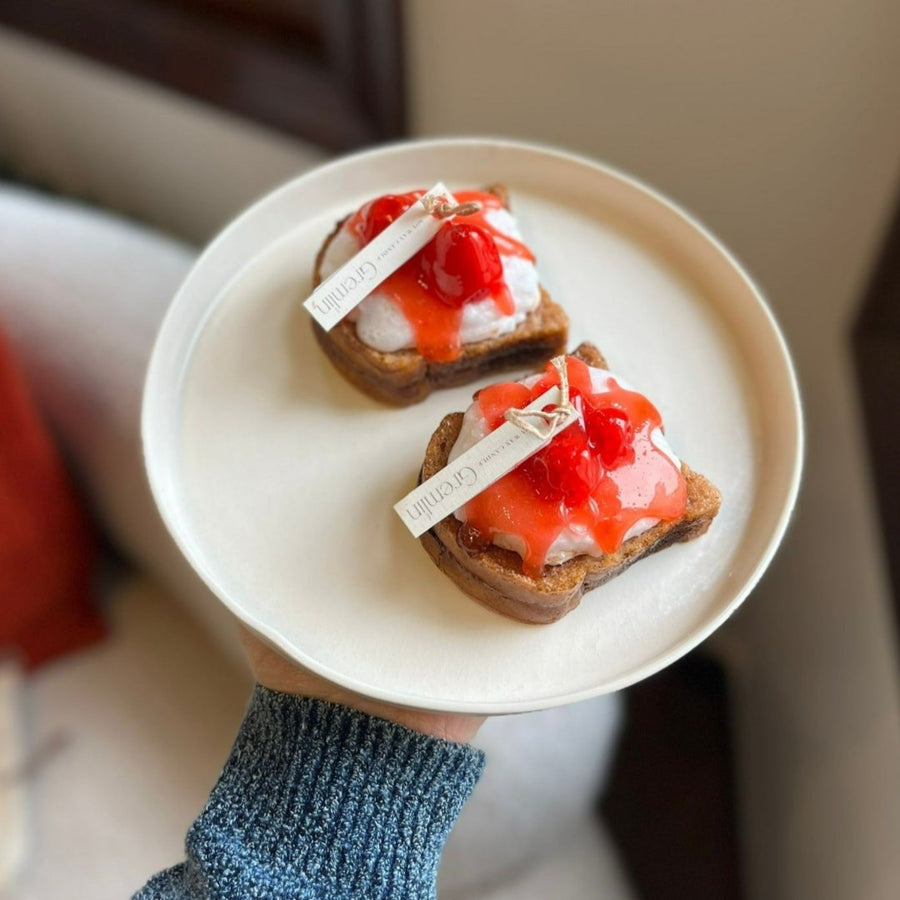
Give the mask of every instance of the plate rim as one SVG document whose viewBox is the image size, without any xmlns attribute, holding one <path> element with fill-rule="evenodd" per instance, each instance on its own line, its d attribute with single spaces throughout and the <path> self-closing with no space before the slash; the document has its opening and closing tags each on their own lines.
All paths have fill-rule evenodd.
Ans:
<svg viewBox="0 0 900 900">
<path fill-rule="evenodd" d="M 556 707 L 617 691 L 659 672 L 707 639 L 734 613 L 756 586 L 781 545 L 799 494 L 806 443 L 805 426 L 797 374 L 783 333 L 761 289 L 738 258 L 703 223 L 688 210 L 642 180 L 608 164 L 579 153 L 541 143 L 504 138 L 469 136 L 402 140 L 351 153 L 316 166 L 268 191 L 232 219 L 211 239 L 190 268 L 172 298 L 156 334 L 144 378 L 141 409 L 141 440 L 145 472 L 157 510 L 178 550 L 207 588 L 237 619 L 282 654 L 320 676 L 358 694 L 392 704 L 436 712 L 478 715 L 511 714 Z M 212 255 L 262 207 L 307 182 L 371 158 L 409 152 L 456 148 L 489 149 L 506 148 L 548 156 L 577 164 L 618 181 L 644 195 L 678 217 L 716 250 L 744 281 L 778 348 L 778 361 L 790 387 L 790 410 L 795 433 L 789 483 L 775 525 L 753 570 L 729 602 L 719 612 L 661 654 L 625 674 L 597 685 L 538 698 L 500 701 L 456 701 L 381 688 L 346 676 L 298 649 L 278 631 L 232 600 L 185 544 L 175 512 L 166 502 L 161 469 L 152 437 L 156 385 L 159 381 L 165 349 L 190 283 Z M 201 324 L 191 336 L 192 347 L 202 329 Z M 212 309 L 214 297 L 205 311 Z"/>
</svg>

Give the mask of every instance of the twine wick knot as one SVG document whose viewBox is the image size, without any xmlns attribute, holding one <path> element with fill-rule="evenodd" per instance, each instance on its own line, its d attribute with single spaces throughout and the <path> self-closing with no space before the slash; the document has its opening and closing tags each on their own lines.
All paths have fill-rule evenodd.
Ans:
<svg viewBox="0 0 900 900">
<path fill-rule="evenodd" d="M 560 381 L 560 402 L 549 410 L 537 410 L 527 411 L 515 408 L 507 410 L 504 415 L 505 419 L 525 431 L 543 440 L 548 440 L 554 433 L 569 417 L 573 409 L 570 398 L 568 375 L 565 355 L 552 358 L 551 363 L 559 375 Z"/>
<path fill-rule="evenodd" d="M 482 210 L 482 204 L 478 202 L 451 203 L 444 197 L 423 195 L 420 201 L 428 213 L 440 219 L 444 219 L 454 216 L 463 216 L 472 215 Z"/>
</svg>

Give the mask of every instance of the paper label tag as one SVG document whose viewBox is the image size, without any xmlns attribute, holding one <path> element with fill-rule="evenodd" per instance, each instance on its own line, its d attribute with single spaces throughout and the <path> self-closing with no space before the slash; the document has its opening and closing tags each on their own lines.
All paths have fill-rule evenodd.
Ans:
<svg viewBox="0 0 900 900">
<path fill-rule="evenodd" d="M 466 503 L 547 444 L 553 436 L 574 421 L 578 414 L 573 407 L 548 437 L 542 438 L 510 422 L 504 423 L 398 502 L 394 508 L 414 537 L 419 537 L 434 525 Z M 523 410 L 529 412 L 560 403 L 561 397 L 560 387 L 551 387 Z"/>
<path fill-rule="evenodd" d="M 439 218 L 426 210 L 423 201 L 429 198 L 444 199 L 455 206 L 456 201 L 442 183 L 438 183 L 376 237 L 314 290 L 303 305 L 325 331 L 329 331 L 381 283 L 427 244 L 452 217 Z"/>
</svg>

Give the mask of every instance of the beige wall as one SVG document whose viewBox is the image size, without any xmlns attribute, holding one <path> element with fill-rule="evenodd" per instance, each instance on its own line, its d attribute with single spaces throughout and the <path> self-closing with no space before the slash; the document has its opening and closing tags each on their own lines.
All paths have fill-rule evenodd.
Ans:
<svg viewBox="0 0 900 900">
<path fill-rule="evenodd" d="M 497 133 L 551 142 L 592 154 L 656 184 L 713 226 L 765 282 L 780 316 L 790 325 L 823 313 L 829 317 L 847 312 L 898 186 L 900 137 L 900 6 L 892 0 L 791 0 L 787 2 L 571 0 L 456 0 L 450 3 L 409 0 L 409 17 L 413 129 L 420 134 Z"/>
<path fill-rule="evenodd" d="M 890 0 L 791 0 L 787 2 L 524 0 L 408 0 L 413 124 L 418 134 L 492 133 L 541 140 L 592 154 L 649 181 L 697 214 L 744 260 L 764 288 L 788 335 L 801 375 L 810 433 L 805 488 L 788 542 L 768 577 L 723 636 L 735 658 L 746 844 L 754 898 L 885 899 L 900 896 L 900 713 L 887 596 L 867 486 L 844 327 L 854 310 L 900 184 L 900 5 Z"/>
</svg>

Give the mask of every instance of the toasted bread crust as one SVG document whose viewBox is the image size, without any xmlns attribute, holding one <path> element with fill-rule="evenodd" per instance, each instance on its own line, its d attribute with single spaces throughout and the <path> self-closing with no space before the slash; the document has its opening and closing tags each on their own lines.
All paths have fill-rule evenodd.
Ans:
<svg viewBox="0 0 900 900">
<path fill-rule="evenodd" d="M 461 355 L 451 362 L 439 363 L 428 361 L 414 349 L 386 353 L 371 348 L 358 338 L 355 324 L 345 319 L 327 333 L 313 320 L 312 325 L 315 338 L 326 355 L 338 371 L 358 388 L 376 399 L 389 404 L 405 406 L 421 401 L 436 389 L 452 387 L 471 382 L 486 375 L 512 368 L 530 366 L 563 352 L 567 341 L 568 319 L 561 307 L 552 300 L 542 286 L 540 303 L 512 333 L 494 339 L 464 344 Z M 320 249 L 315 262 L 314 285 L 321 283 L 321 267 L 328 247 L 343 225 L 343 220 L 337 224 Z M 508 206 L 506 189 L 501 185 L 492 185 L 487 190 L 497 196 Z"/>
<path fill-rule="evenodd" d="M 584 593 L 604 583 L 644 557 L 673 543 L 691 540 L 705 533 L 719 509 L 722 497 L 716 487 L 704 477 L 682 464 L 688 495 L 687 509 L 683 517 L 675 522 L 662 522 L 642 534 L 624 542 L 616 552 L 598 558 L 582 555 L 555 566 L 547 566 L 543 577 L 536 579 L 524 574 L 520 555 L 496 546 L 474 553 L 463 548 L 457 539 L 461 525 L 452 514 L 438 523 L 419 540 L 438 567 L 466 593 L 489 608 L 526 623 L 545 624 L 558 620 L 578 605 Z M 430 440 L 420 475 L 420 482 L 426 480 L 445 466 L 460 431 L 463 413 L 452 413 L 444 418 Z M 575 353 L 591 365 L 606 367 L 603 358 L 592 345 L 582 345 Z"/>
</svg>

